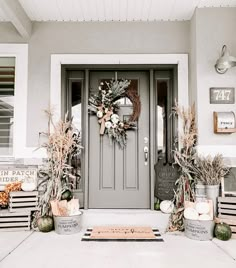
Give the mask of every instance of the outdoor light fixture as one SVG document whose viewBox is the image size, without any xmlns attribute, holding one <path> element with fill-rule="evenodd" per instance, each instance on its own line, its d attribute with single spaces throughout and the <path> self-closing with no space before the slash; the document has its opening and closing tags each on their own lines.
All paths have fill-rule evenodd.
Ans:
<svg viewBox="0 0 236 268">
<path fill-rule="evenodd" d="M 215 67 L 216 71 L 220 74 L 224 74 L 230 68 L 236 66 L 236 57 L 230 56 L 226 46 L 225 44 L 222 48 L 221 54 L 220 58 L 216 61 Z"/>
</svg>

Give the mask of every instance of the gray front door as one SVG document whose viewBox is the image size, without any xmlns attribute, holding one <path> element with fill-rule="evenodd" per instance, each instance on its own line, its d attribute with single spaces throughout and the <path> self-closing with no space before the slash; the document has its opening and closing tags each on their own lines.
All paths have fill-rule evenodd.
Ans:
<svg viewBox="0 0 236 268">
<path fill-rule="evenodd" d="M 124 78 L 132 81 L 132 85 L 136 86 L 141 102 L 141 112 L 137 126 L 137 130 L 127 130 L 127 144 L 126 148 L 122 150 L 113 141 L 112 145 L 107 135 L 100 136 L 99 131 L 100 126 L 95 115 L 89 115 L 89 208 L 150 208 L 150 189 L 149 166 L 149 162 L 145 164 L 144 146 L 149 147 L 149 76 L 147 72 L 90 72 L 90 92 L 96 92 L 101 81 L 109 81 L 113 78 Z M 119 112 L 119 116 L 128 116 L 132 114 L 132 103 L 127 99 L 122 99 Z"/>
</svg>

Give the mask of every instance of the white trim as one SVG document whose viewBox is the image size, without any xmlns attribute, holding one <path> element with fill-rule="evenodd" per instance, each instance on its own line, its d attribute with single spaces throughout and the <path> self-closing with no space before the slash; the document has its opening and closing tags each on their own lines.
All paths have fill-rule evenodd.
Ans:
<svg viewBox="0 0 236 268">
<path fill-rule="evenodd" d="M 221 152 L 222 156 L 226 158 L 236 158 L 236 145 L 198 145 L 197 148 L 198 153 L 205 156 L 208 155 L 214 156 L 219 153 Z"/>
<path fill-rule="evenodd" d="M 189 102 L 188 97 L 188 54 L 55 54 L 51 56 L 51 66 L 50 105 L 53 109 L 55 114 L 54 119 L 56 121 L 60 118 L 61 114 L 61 64 L 102 64 L 116 65 L 123 64 L 162 64 L 178 64 L 178 102 L 183 106 L 187 107 Z M 181 125 L 180 126 L 181 122 L 179 122 L 179 130 Z"/>
<path fill-rule="evenodd" d="M 28 44 L 0 44 L 0 57 L 15 57 L 15 92 L 14 115 L 14 122 L 13 145 L 13 157 L 17 158 L 21 157 L 25 150 L 26 146 L 26 140 L 27 132 L 26 134 L 27 126 L 27 94 L 28 72 Z"/>
</svg>

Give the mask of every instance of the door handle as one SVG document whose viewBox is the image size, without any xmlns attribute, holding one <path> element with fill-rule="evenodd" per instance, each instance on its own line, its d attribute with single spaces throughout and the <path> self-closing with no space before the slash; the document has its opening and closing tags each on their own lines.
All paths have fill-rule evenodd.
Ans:
<svg viewBox="0 0 236 268">
<path fill-rule="evenodd" d="M 149 149 L 146 145 L 144 148 L 144 157 L 145 163 L 144 161 L 145 165 L 148 165 L 148 155 Z"/>
</svg>

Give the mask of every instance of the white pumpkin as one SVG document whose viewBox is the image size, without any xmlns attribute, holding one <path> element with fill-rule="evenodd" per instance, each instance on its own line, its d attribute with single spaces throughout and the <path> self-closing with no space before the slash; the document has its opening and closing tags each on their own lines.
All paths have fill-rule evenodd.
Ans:
<svg viewBox="0 0 236 268">
<path fill-rule="evenodd" d="M 198 220 L 199 216 L 198 211 L 197 213 L 196 209 L 189 207 L 190 208 L 186 208 L 184 211 L 184 218 L 190 220 Z"/>
<path fill-rule="evenodd" d="M 197 219 L 202 220 L 206 220 L 207 221 L 212 220 L 210 216 L 211 215 L 206 214 L 202 214 L 198 216 L 200 217 Z"/>
<path fill-rule="evenodd" d="M 197 202 L 195 207 L 197 212 L 200 214 L 205 214 L 209 213 L 210 209 L 209 203 L 207 202 Z"/>
<path fill-rule="evenodd" d="M 24 191 L 34 191 L 36 188 L 36 184 L 33 182 L 23 182 L 21 185 L 21 189 Z"/>
<path fill-rule="evenodd" d="M 161 202 L 160 205 L 160 210 L 164 213 L 168 214 L 172 213 L 174 209 L 174 205 L 172 201 L 168 200 L 165 200 Z"/>
</svg>

